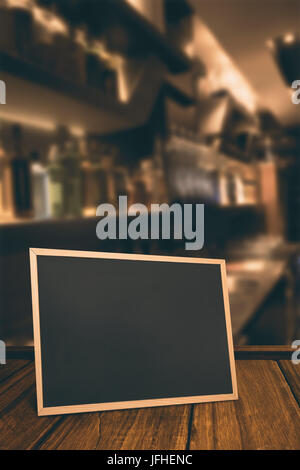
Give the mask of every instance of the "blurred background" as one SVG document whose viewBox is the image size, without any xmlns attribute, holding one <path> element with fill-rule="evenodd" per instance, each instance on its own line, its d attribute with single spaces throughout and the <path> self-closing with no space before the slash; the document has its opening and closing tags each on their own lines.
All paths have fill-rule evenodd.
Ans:
<svg viewBox="0 0 300 470">
<path fill-rule="evenodd" d="M 300 105 L 292 104 L 292 82 L 300 78 L 300 0 L 0 0 L 0 79 L 6 82 L 6 104 L 0 106 L 0 338 L 12 345 L 32 345 L 31 303 L 28 247 L 38 247 L 221 258 L 226 258 L 233 330 L 235 344 L 289 344 L 300 335 Z M 185 240 L 138 241 L 100 241 L 96 236 L 96 207 L 103 202 L 117 203 L 118 195 L 125 195 L 131 203 L 205 203 L 205 246 L 200 252 L 184 251 Z"/>
</svg>

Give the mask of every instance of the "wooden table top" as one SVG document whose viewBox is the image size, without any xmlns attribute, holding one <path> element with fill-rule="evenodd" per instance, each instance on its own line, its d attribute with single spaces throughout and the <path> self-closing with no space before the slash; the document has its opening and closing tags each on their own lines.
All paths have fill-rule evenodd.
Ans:
<svg viewBox="0 0 300 470">
<path fill-rule="evenodd" d="M 0 449 L 64 449 L 153 450 L 240 449 L 300 449 L 300 365 L 293 365 L 287 348 L 237 348 L 236 353 L 237 376 L 239 393 L 239 401 L 233 401 L 203 404 L 174 406 L 47 417 L 37 417 L 34 366 L 31 353 L 23 355 L 13 353 L 14 359 L 7 359 L 7 364 L 0 366 Z"/>
</svg>

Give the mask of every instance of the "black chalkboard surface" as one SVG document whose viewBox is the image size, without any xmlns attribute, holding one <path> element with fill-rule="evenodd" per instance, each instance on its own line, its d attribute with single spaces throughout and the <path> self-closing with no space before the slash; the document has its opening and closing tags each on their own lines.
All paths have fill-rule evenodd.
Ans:
<svg viewBox="0 0 300 470">
<path fill-rule="evenodd" d="M 225 267 L 225 261 L 193 258 L 151 256 L 40 249 L 33 248 L 30 253 L 38 411 L 39 415 L 61 414 L 66 413 L 237 399 L 237 391 Z"/>
</svg>

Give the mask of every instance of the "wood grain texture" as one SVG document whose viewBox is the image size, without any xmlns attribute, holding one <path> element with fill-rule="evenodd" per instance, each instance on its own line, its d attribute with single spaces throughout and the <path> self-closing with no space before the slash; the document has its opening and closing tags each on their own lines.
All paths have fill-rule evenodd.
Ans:
<svg viewBox="0 0 300 470">
<path fill-rule="evenodd" d="M 6 364 L 2 365 L 0 365 L 0 383 L 7 379 L 8 378 L 12 375 L 16 373 L 16 372 L 24 367 L 29 364 L 29 361 L 20 359 L 21 360 L 16 360 L 8 359 Z"/>
<path fill-rule="evenodd" d="M 140 409 L 77 415 L 65 417 L 63 421 L 39 448 L 44 449 L 88 449 L 123 450 L 139 450 L 143 449 L 156 450 L 168 449 L 175 450 L 182 450 L 186 448 L 188 433 L 188 425 L 190 413 L 190 405 L 176 406 Z"/>
<path fill-rule="evenodd" d="M 237 361 L 237 374 L 239 393 L 239 401 L 213 404 L 196 405 L 194 409 L 194 416 L 191 435 L 191 449 L 300 449 L 300 414 L 298 405 L 277 363 L 273 361 L 264 361 L 244 360 L 246 361 Z"/>
<path fill-rule="evenodd" d="M 290 361 L 292 360 L 281 360 L 280 362 L 279 360 L 279 365 L 285 378 L 291 389 L 291 390 L 297 401 L 299 406 L 300 406 L 300 364 L 295 365 Z"/>
<path fill-rule="evenodd" d="M 37 417 L 34 369 L 33 363 L 9 364 L 11 373 L 0 382 L 0 449 L 58 449 L 155 450 L 184 450 L 187 446 L 191 406 L 187 405 L 81 414 L 55 417 Z M 290 361 L 252 360 L 236 361 L 239 392 L 239 400 L 195 405 L 194 409 L 190 440 L 190 449 L 300 449 L 300 413 L 298 404 L 300 385 L 300 366 L 293 365 Z"/>
<path fill-rule="evenodd" d="M 33 363 L 30 363 L 0 384 L 0 450 L 21 449 L 32 449 L 44 434 L 48 432 L 53 425 L 60 418 L 39 418 L 37 415 L 34 370 Z"/>
<path fill-rule="evenodd" d="M 100 413 L 96 412 L 94 413 L 87 413 L 70 416 L 65 416 L 54 431 L 38 446 L 38 449 L 43 450 L 92 450 L 96 449 L 99 440 L 100 418 Z"/>
<path fill-rule="evenodd" d="M 9 377 L 0 384 L 0 413 L 23 393 L 31 386 L 35 384 L 34 375 L 34 366 L 32 362 L 26 366 L 18 371 L 14 374 Z"/>
<path fill-rule="evenodd" d="M 97 449 L 107 449 L 140 450 L 144 449 L 155 450 L 180 450 L 185 449 L 188 435 L 188 424 L 190 413 L 190 405 L 184 405 L 182 406 L 176 406 L 140 409 L 135 411 L 102 413 L 100 426 L 101 434 Z"/>
</svg>

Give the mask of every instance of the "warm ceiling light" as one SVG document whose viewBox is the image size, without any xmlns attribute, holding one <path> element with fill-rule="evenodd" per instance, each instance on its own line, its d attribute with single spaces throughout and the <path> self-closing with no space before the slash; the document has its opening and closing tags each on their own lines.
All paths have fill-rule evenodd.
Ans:
<svg viewBox="0 0 300 470">
<path fill-rule="evenodd" d="M 295 40 L 295 35 L 291 33 L 287 33 L 289 34 L 284 35 L 283 40 L 284 43 L 289 44 L 293 43 Z"/>
<path fill-rule="evenodd" d="M 84 129 L 80 127 L 76 126 L 70 126 L 69 129 L 70 133 L 75 137 L 82 138 L 80 137 L 84 137 L 85 133 Z"/>
</svg>

